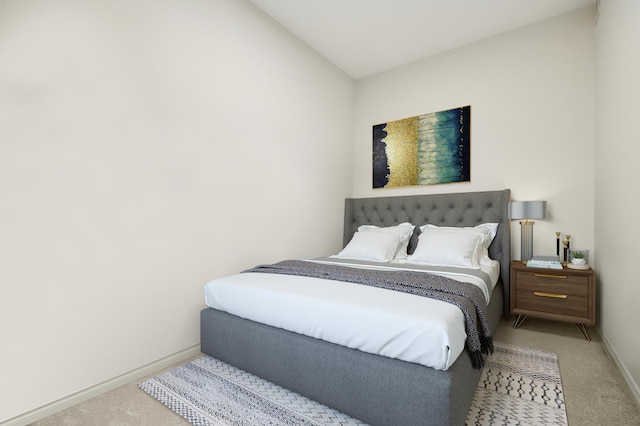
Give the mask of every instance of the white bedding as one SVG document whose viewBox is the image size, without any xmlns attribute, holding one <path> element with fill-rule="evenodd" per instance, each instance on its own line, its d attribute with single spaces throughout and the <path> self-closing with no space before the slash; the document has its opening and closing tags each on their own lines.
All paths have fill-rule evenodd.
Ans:
<svg viewBox="0 0 640 426">
<path fill-rule="evenodd" d="M 245 273 L 214 280 L 205 285 L 205 302 L 209 307 L 227 312 L 237 316 L 362 351 L 420 364 L 440 370 L 446 370 L 454 363 L 464 348 L 466 337 L 463 314 L 456 306 L 438 300 L 357 284 L 307 277 L 258 273 Z M 484 289 L 484 283 L 479 284 L 477 278 L 463 273 L 461 268 L 461 274 L 447 275 L 457 280 L 474 283 Z M 493 267 L 483 266 L 495 286 L 499 270 L 497 263 Z M 397 263 L 389 263 L 382 267 L 401 268 L 408 266 Z"/>
</svg>

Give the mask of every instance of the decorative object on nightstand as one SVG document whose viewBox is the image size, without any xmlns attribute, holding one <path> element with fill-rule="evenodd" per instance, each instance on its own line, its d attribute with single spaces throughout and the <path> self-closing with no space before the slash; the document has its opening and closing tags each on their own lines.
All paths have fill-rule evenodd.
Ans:
<svg viewBox="0 0 640 426">
<path fill-rule="evenodd" d="M 526 264 L 528 268 L 529 267 L 545 268 L 554 269 L 563 269 L 563 267 L 557 256 L 543 256 L 537 255 L 532 257 L 532 259 L 528 260 Z"/>
<path fill-rule="evenodd" d="M 569 251 L 570 260 L 567 264 L 567 268 L 574 269 L 586 270 L 590 269 L 588 262 L 588 255 L 589 251 L 585 249 L 574 249 Z"/>
<path fill-rule="evenodd" d="M 509 218 L 515 220 L 520 220 L 521 230 L 521 259 L 524 263 L 533 257 L 533 226 L 535 223 L 532 219 L 544 219 L 546 216 L 546 201 L 511 201 L 509 205 Z"/>
<path fill-rule="evenodd" d="M 596 299 L 595 276 L 595 271 L 588 267 L 584 269 L 540 270 L 528 267 L 518 261 L 512 261 L 510 271 L 510 314 L 518 315 L 512 327 L 518 328 L 528 316 L 545 319 L 574 323 L 586 340 L 591 340 L 586 327 L 595 325 L 596 315 L 595 303 Z"/>
<path fill-rule="evenodd" d="M 570 242 L 571 235 L 567 234 L 565 236 L 565 241 L 563 242 L 564 252 L 564 265 L 566 265 L 569 260 Z"/>
</svg>

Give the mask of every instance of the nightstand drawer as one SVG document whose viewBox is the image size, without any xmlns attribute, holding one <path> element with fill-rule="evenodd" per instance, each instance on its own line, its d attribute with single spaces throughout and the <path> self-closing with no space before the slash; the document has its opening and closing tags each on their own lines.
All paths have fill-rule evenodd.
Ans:
<svg viewBox="0 0 640 426">
<path fill-rule="evenodd" d="M 589 315 L 588 310 L 589 305 L 587 295 L 582 296 L 556 290 L 552 291 L 536 290 L 525 290 L 519 289 L 517 296 L 517 309 L 526 310 L 584 318 L 588 318 Z"/>
<path fill-rule="evenodd" d="M 556 272 L 539 272 L 534 273 L 530 272 L 517 272 L 517 286 L 516 291 L 538 292 L 588 298 L 589 286 L 589 282 L 588 277 L 567 275 L 561 271 Z"/>
<path fill-rule="evenodd" d="M 516 287 L 517 308 L 519 309 L 578 317 L 588 317 L 588 277 L 568 275 L 560 271 L 546 271 L 531 271 L 517 272 Z"/>
</svg>

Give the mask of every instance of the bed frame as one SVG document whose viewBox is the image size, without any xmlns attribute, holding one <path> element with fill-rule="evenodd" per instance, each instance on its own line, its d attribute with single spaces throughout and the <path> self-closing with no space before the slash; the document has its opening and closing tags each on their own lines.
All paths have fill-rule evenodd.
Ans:
<svg viewBox="0 0 640 426">
<path fill-rule="evenodd" d="M 205 353 L 373 425 L 463 425 L 480 377 L 480 371 L 473 369 L 468 352 L 464 351 L 448 371 L 436 370 L 420 365 L 363 352 L 258 323 L 207 307 L 201 313 L 201 350 Z M 510 190 L 497 191 L 353 199 L 345 199 L 344 245 L 348 243 L 359 225 L 364 224 L 387 226 L 407 221 L 417 225 L 429 223 L 441 226 L 471 226 L 488 222 L 500 222 L 497 234 L 489 250 L 490 257 L 501 262 L 500 282 L 495 288 L 489 308 L 490 322 L 494 331 L 502 314 L 509 311 L 510 224 L 508 214 Z"/>
</svg>

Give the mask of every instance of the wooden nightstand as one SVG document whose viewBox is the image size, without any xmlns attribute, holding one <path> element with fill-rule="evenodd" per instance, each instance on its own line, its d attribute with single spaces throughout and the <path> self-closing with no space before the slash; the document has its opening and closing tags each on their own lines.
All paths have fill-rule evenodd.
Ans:
<svg viewBox="0 0 640 426">
<path fill-rule="evenodd" d="M 578 328 L 587 340 L 592 340 L 585 326 L 595 326 L 595 273 L 593 269 L 583 270 L 569 269 L 565 267 L 561 270 L 528 267 L 520 261 L 513 261 L 510 270 L 510 298 L 511 314 L 518 315 L 512 327 L 516 328 L 529 316 L 546 319 L 575 323 Z"/>
</svg>

